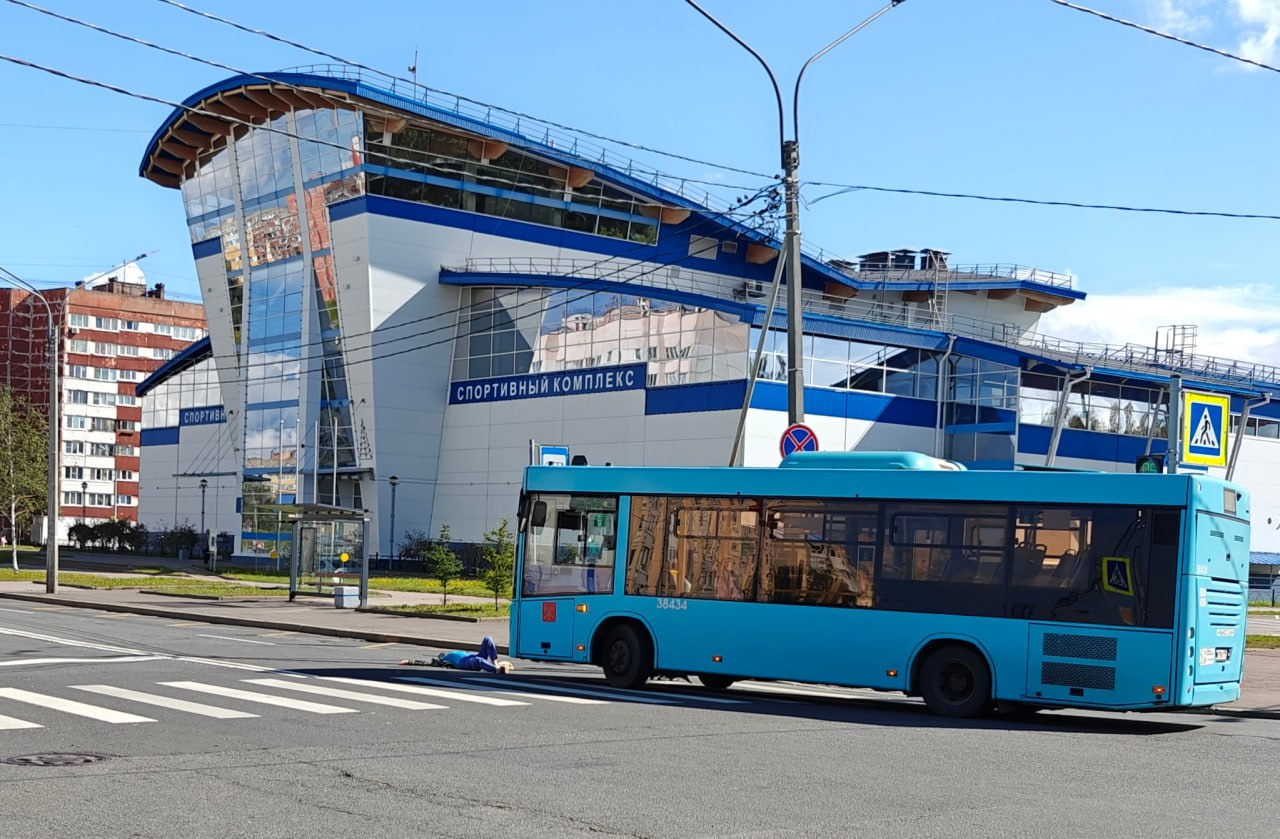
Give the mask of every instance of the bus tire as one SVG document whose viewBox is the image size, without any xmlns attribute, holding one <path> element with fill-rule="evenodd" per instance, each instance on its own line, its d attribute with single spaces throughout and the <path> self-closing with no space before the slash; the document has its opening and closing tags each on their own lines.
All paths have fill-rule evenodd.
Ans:
<svg viewBox="0 0 1280 839">
<path fill-rule="evenodd" d="M 919 682 L 919 691 L 929 709 L 936 715 L 955 718 L 970 718 L 985 712 L 991 705 L 991 677 L 989 668 L 981 655 L 971 647 L 954 644 L 941 647 L 930 653 L 921 666 Z"/>
<path fill-rule="evenodd" d="M 653 673 L 653 646 L 646 633 L 637 629 L 632 623 L 621 623 L 610 629 L 605 640 L 602 666 L 607 683 L 614 688 L 632 689 L 641 688 Z"/>
<path fill-rule="evenodd" d="M 717 691 L 722 691 L 727 689 L 737 680 L 733 677 L 721 674 L 698 674 L 697 677 L 700 683 L 707 689 Z"/>
</svg>

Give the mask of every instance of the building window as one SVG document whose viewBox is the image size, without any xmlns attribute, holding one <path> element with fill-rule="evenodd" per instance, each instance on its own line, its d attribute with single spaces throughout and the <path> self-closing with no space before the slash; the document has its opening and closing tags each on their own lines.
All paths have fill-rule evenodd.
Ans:
<svg viewBox="0 0 1280 839">
<path fill-rule="evenodd" d="M 114 332 L 119 330 L 120 321 L 116 318 L 106 317 L 95 317 L 94 328 L 101 330 Z"/>
<path fill-rule="evenodd" d="M 66 454 L 79 455 L 83 455 L 85 452 L 85 442 L 80 440 L 68 440 L 64 442 L 64 451 Z"/>
<path fill-rule="evenodd" d="M 109 457 L 113 456 L 113 446 L 109 443 L 91 443 L 89 451 L 90 456 L 99 457 Z"/>
<path fill-rule="evenodd" d="M 101 381 L 117 381 L 117 370 L 110 368 L 93 368 L 93 379 Z"/>
<path fill-rule="evenodd" d="M 139 347 L 135 345 L 129 345 L 118 345 L 116 348 L 118 354 L 124 356 L 139 356 L 140 352 Z"/>
<path fill-rule="evenodd" d="M 68 317 L 68 323 L 71 328 L 86 328 L 90 327 L 91 323 L 89 316 L 81 313 L 71 313 Z"/>
<path fill-rule="evenodd" d="M 134 320 L 121 320 L 121 329 L 127 331 L 139 331 L 139 322 Z"/>
<path fill-rule="evenodd" d="M 117 504 L 121 506 L 134 506 L 135 501 L 133 496 L 125 494 L 117 495 Z"/>
<path fill-rule="evenodd" d="M 94 354 L 100 355 L 113 356 L 116 354 L 116 345 L 112 343 L 100 342 L 94 342 Z"/>
<path fill-rule="evenodd" d="M 137 397 L 129 394 L 118 394 L 116 397 L 116 404 L 123 406 L 136 406 L 138 403 Z M 130 371 L 121 371 L 121 373 L 126 372 L 132 372 Z M 124 378 L 122 374 L 121 378 Z"/>
<path fill-rule="evenodd" d="M 92 401 L 94 405 L 113 406 L 117 404 L 117 395 L 113 393 L 94 392 L 93 394 Z"/>
<path fill-rule="evenodd" d="M 67 393 L 67 404 L 89 404 L 89 394 L 87 391 L 79 390 L 69 390 Z"/>
<path fill-rule="evenodd" d="M 122 369 L 117 371 L 119 381 L 138 381 L 140 377 L 139 371 Z"/>
<path fill-rule="evenodd" d="M 89 378 L 88 367 L 85 365 L 68 365 L 67 374 L 67 378 L 76 378 L 85 379 Z"/>
<path fill-rule="evenodd" d="M 127 481 L 135 480 L 136 476 L 132 470 L 116 470 L 116 480 Z"/>
<path fill-rule="evenodd" d="M 93 417 L 91 425 L 91 430 L 95 432 L 109 432 L 115 430 L 115 420 L 110 418 L 98 417 Z"/>
<path fill-rule="evenodd" d="M 91 493 L 89 495 L 88 505 L 96 507 L 110 507 L 112 504 L 112 495 L 109 493 Z"/>
<path fill-rule="evenodd" d="M 62 494 L 62 504 L 65 506 L 82 506 L 82 494 L 79 492 L 64 491 Z"/>
<path fill-rule="evenodd" d="M 83 339 L 71 339 L 68 344 L 68 349 L 70 352 L 83 353 L 89 353 L 90 349 L 90 342 Z"/>
<path fill-rule="evenodd" d="M 120 431 L 136 431 L 138 426 L 138 422 L 131 420 L 115 420 L 115 430 Z"/>
<path fill-rule="evenodd" d="M 88 427 L 88 417 L 77 415 L 66 415 L 66 428 L 71 429 L 84 429 Z"/>
<path fill-rule="evenodd" d="M 64 476 L 66 479 L 77 480 L 83 479 L 83 467 L 75 466 L 64 467 Z"/>
<path fill-rule="evenodd" d="M 137 456 L 137 447 L 130 445 L 118 445 L 114 447 L 115 455 L 120 456 L 133 457 Z"/>
</svg>

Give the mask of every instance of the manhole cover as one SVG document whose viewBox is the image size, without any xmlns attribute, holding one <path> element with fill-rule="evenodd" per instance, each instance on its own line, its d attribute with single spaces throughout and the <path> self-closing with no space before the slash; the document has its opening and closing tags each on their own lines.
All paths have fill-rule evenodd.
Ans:
<svg viewBox="0 0 1280 839">
<path fill-rule="evenodd" d="M 90 764 L 106 760 L 109 756 L 100 754 L 76 754 L 54 753 L 52 754 L 37 754 L 17 756 L 6 758 L 1 761 L 6 764 L 26 766 L 74 766 Z"/>
</svg>

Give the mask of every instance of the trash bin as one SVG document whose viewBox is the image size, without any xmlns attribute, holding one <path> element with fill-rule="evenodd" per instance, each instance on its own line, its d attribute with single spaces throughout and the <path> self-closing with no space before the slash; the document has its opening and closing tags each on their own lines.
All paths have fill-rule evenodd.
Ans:
<svg viewBox="0 0 1280 839">
<path fill-rule="evenodd" d="M 335 607 L 340 609 L 345 608 L 354 609 L 358 607 L 359 603 L 359 588 L 355 586 L 334 586 L 335 603 Z"/>
<path fill-rule="evenodd" d="M 186 561 L 190 559 L 190 549 L 183 548 L 179 550 L 178 560 L 182 561 Z"/>
</svg>

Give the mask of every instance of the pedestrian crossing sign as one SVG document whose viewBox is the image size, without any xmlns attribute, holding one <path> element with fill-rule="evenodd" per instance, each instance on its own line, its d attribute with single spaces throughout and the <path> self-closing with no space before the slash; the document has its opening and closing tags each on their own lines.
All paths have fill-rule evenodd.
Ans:
<svg viewBox="0 0 1280 839">
<path fill-rule="evenodd" d="M 1229 397 L 1184 391 L 1182 417 L 1182 446 L 1181 459 L 1184 463 L 1208 466 L 1226 466 L 1228 457 L 1228 436 L 1227 421 L 1229 409 Z"/>
<path fill-rule="evenodd" d="M 1102 587 L 1105 590 L 1129 596 L 1134 596 L 1131 562 L 1130 558 L 1126 557 L 1107 556 L 1102 558 Z"/>
</svg>

